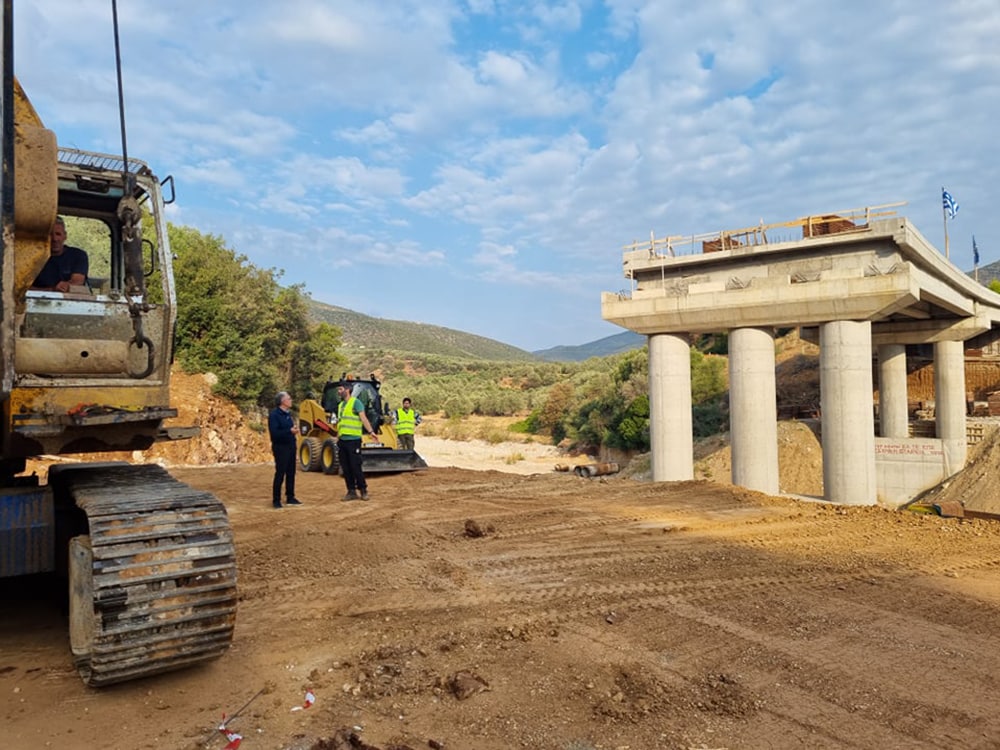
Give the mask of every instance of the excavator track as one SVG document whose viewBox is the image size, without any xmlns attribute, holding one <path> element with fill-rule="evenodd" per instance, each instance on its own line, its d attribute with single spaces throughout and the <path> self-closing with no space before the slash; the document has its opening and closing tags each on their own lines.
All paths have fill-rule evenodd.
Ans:
<svg viewBox="0 0 1000 750">
<path fill-rule="evenodd" d="M 90 533 L 73 537 L 70 542 L 70 624 L 71 644 L 79 674 L 88 685 L 101 686 L 169 671 L 219 657 L 229 648 L 233 634 L 237 601 L 235 551 L 226 509 L 216 497 L 177 481 L 158 465 L 60 466 L 51 481 L 86 514 Z"/>
</svg>

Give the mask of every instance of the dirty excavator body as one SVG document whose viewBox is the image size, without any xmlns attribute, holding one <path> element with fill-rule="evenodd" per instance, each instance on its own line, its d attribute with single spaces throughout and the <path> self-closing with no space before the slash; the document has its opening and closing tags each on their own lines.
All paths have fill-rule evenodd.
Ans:
<svg viewBox="0 0 1000 750">
<path fill-rule="evenodd" d="M 372 374 L 365 380 L 344 375 L 341 381 L 327 381 L 320 401 L 305 399 L 300 403 L 298 414 L 299 430 L 298 455 L 300 468 L 304 471 L 322 471 L 327 474 L 338 474 L 340 469 L 337 451 L 337 437 L 336 418 L 339 401 L 337 390 L 338 382 L 347 382 L 351 395 L 361 401 L 375 434 L 362 436 L 363 469 L 365 473 L 390 473 L 412 471 L 427 468 L 426 461 L 413 450 L 406 450 L 398 448 L 398 439 L 388 403 L 383 402 L 380 391 L 381 382 Z"/>
<path fill-rule="evenodd" d="M 170 177 L 161 183 L 143 162 L 125 157 L 59 148 L 54 133 L 46 129 L 12 73 L 12 47 L 7 43 L 2 58 L 2 234 L 0 248 L 0 578 L 44 574 L 68 588 L 70 645 L 76 666 L 87 685 L 100 686 L 168 671 L 221 656 L 231 644 L 236 614 L 236 569 L 233 537 L 225 508 L 216 497 L 178 482 L 159 466 L 106 463 L 52 465 L 46 483 L 24 474 L 28 458 L 146 449 L 156 441 L 192 437 L 198 428 L 168 427 L 164 421 L 178 414 L 169 404 L 169 382 L 176 308 L 162 186 L 173 187 Z M 50 233 L 58 215 L 65 218 L 71 246 L 86 243 L 90 264 L 88 283 L 63 292 L 30 288 L 50 255 Z M 13 14 L 10 2 L 4 4 L 4 35 L 9 41 Z"/>
</svg>

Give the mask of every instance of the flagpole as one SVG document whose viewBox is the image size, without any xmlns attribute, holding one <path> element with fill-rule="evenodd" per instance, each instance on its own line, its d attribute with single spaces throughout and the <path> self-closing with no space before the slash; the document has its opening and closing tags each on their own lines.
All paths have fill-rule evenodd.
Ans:
<svg viewBox="0 0 1000 750">
<path fill-rule="evenodd" d="M 977 245 L 973 234 L 973 241 L 974 263 L 974 279 L 978 284 L 979 280 L 978 274 L 979 266 L 979 254 Z"/>
<path fill-rule="evenodd" d="M 946 258 L 950 259 L 949 242 L 947 224 L 947 208 L 942 200 L 942 209 L 944 228 L 944 237 Z M 945 189 L 942 186 L 942 197 L 945 193 Z"/>
</svg>

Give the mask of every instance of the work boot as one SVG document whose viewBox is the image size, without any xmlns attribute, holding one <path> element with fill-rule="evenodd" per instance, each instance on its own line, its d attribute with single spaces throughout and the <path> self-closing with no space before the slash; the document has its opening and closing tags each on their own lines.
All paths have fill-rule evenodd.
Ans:
<svg viewBox="0 0 1000 750">
<path fill-rule="evenodd" d="M 361 497 L 360 495 L 361 500 L 366 501 L 370 499 L 367 491 L 365 490 L 361 492 Z"/>
<path fill-rule="evenodd" d="M 349 501 L 358 499 L 357 493 L 353 490 L 351 490 L 342 497 L 342 501 Z"/>
<path fill-rule="evenodd" d="M 301 505 L 302 503 L 298 500 L 294 498 L 290 499 L 286 499 L 286 505 Z"/>
</svg>

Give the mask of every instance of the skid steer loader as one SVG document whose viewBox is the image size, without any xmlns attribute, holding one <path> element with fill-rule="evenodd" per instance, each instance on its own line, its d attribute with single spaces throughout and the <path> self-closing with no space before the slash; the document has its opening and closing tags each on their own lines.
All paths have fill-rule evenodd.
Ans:
<svg viewBox="0 0 1000 750">
<path fill-rule="evenodd" d="M 427 468 L 426 461 L 414 451 L 400 449 L 389 406 L 382 401 L 379 380 L 372 373 L 366 380 L 345 375 L 341 381 L 329 381 L 325 384 L 320 403 L 313 399 L 306 399 L 299 403 L 298 420 L 299 425 L 298 454 L 299 467 L 304 471 L 322 471 L 326 474 L 339 474 L 340 470 L 338 459 L 336 417 L 339 400 L 337 389 L 338 382 L 347 382 L 352 396 L 361 401 L 375 434 L 362 436 L 363 465 L 365 473 L 391 473 L 417 470 Z"/>
</svg>

